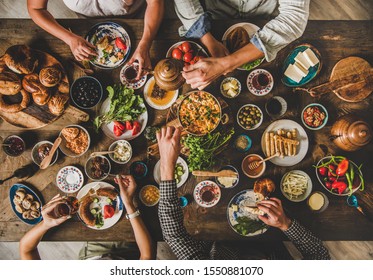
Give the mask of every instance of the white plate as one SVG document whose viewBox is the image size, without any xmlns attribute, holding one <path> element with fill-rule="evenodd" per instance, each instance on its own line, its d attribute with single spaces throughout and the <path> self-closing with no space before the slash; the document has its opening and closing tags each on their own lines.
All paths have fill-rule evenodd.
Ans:
<svg viewBox="0 0 373 280">
<path fill-rule="evenodd" d="M 117 223 L 121 217 L 123 212 L 123 206 L 122 202 L 118 192 L 118 194 L 115 205 L 115 212 L 112 218 L 104 219 L 104 225 L 100 228 L 98 228 L 86 225 L 88 227 L 92 229 L 99 230 L 103 230 L 111 227 Z M 91 189 L 97 190 L 100 188 L 105 187 L 109 187 L 115 189 L 115 187 L 108 183 L 104 182 L 93 182 L 84 186 L 78 193 L 76 197 L 79 200 L 87 194 L 90 190 Z M 104 206 L 108 204 L 106 200 L 106 197 L 99 197 L 99 202 L 101 205 L 102 212 L 104 207 Z M 96 207 L 99 205 L 96 203 L 92 203 L 90 207 L 91 209 Z M 79 211 L 78 214 L 79 216 Z"/>
<path fill-rule="evenodd" d="M 227 216 L 228 222 L 232 229 L 237 233 L 241 235 L 243 235 L 235 230 L 234 225 L 238 224 L 238 222 L 236 221 L 238 217 L 246 217 L 252 220 L 259 221 L 260 221 L 257 215 L 255 215 L 249 212 L 243 210 L 240 206 L 244 202 L 248 201 L 250 205 L 255 204 L 256 202 L 256 197 L 253 190 L 243 190 L 235 195 L 231 200 L 228 205 L 227 210 Z M 268 230 L 268 228 L 264 223 L 262 228 L 256 231 L 242 236 L 248 236 L 246 237 L 254 236 L 262 234 Z M 233 204 L 238 206 L 238 211 L 234 211 L 233 207 L 232 206 Z"/>
<path fill-rule="evenodd" d="M 84 182 L 84 178 L 82 172 L 77 168 L 73 166 L 68 166 L 61 168 L 58 172 L 56 178 L 56 183 L 59 189 L 65 193 L 74 193 L 80 189 L 83 186 Z"/>
<path fill-rule="evenodd" d="M 142 87 L 146 82 L 147 78 L 147 75 L 142 76 L 139 80 L 133 83 L 130 82 L 125 78 L 124 73 L 127 68 L 131 67 L 131 65 L 128 65 L 128 64 L 124 66 L 123 67 L 120 72 L 120 80 L 122 84 L 131 89 L 138 89 Z M 134 61 L 133 65 L 138 66 L 138 63 Z"/>
<path fill-rule="evenodd" d="M 178 97 L 179 91 L 177 88 L 176 92 L 170 102 L 164 105 L 158 105 L 153 102 L 152 98 L 149 97 L 149 93 L 151 94 L 149 91 L 150 84 L 151 85 L 154 81 L 154 77 L 151 77 L 147 82 L 145 85 L 143 93 L 144 94 L 144 98 L 148 105 L 153 108 L 159 110 L 163 110 L 168 108 L 172 106 L 177 99 Z"/>
<path fill-rule="evenodd" d="M 247 32 L 250 38 L 251 39 L 254 35 L 260 28 L 256 25 L 251 23 L 243 22 L 242 23 L 238 23 L 231 26 L 226 30 L 222 37 L 222 41 L 224 45 L 226 45 L 225 42 L 229 33 L 234 29 L 238 27 L 240 27 L 244 28 Z M 246 71 L 246 69 L 239 67 L 237 69 Z M 258 67 L 260 64 L 255 67 L 254 68 Z M 262 61 L 262 63 L 264 59 L 263 57 Z"/>
<path fill-rule="evenodd" d="M 308 150 L 309 144 L 308 136 L 306 132 L 301 125 L 294 121 L 286 119 L 282 119 L 284 120 L 279 120 L 271 123 L 266 129 L 263 133 L 261 140 L 261 144 L 263 153 L 265 154 L 265 133 L 270 131 L 277 132 L 278 129 L 290 130 L 295 128 L 298 132 L 298 141 L 301 143 L 297 147 L 297 156 L 285 156 L 284 158 L 276 157 L 269 160 L 274 164 L 280 166 L 292 166 L 301 162 L 306 155 Z"/>
<path fill-rule="evenodd" d="M 178 156 L 177 163 L 182 165 L 184 170 L 184 174 L 181 176 L 180 181 L 177 185 L 177 188 L 180 188 L 187 180 L 189 175 L 189 171 L 188 166 L 186 162 L 183 158 L 179 157 Z M 156 164 L 153 171 L 153 176 L 158 185 L 159 185 L 161 181 L 160 170 L 160 159 Z"/>
<path fill-rule="evenodd" d="M 101 128 L 105 135 L 114 140 L 130 140 L 134 139 L 140 135 L 141 135 L 147 124 L 148 118 L 148 114 L 147 110 L 139 116 L 138 120 L 141 124 L 142 126 L 140 131 L 137 135 L 133 136 L 132 135 L 132 130 L 128 131 L 126 131 L 119 137 L 116 136 L 113 131 L 114 127 L 114 123 L 112 122 L 107 124 L 103 124 Z M 100 109 L 100 110 L 99 114 L 102 115 L 106 113 L 110 110 L 110 98 L 107 98 L 103 103 Z M 144 104 L 142 106 L 146 108 Z"/>
</svg>

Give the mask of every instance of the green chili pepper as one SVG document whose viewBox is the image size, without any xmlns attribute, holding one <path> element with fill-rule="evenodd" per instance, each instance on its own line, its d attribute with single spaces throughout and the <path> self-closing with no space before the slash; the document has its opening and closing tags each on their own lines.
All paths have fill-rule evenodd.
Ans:
<svg viewBox="0 0 373 280">
<path fill-rule="evenodd" d="M 350 179 L 352 183 L 353 183 L 355 175 L 354 168 L 354 166 L 352 165 L 350 165 Z"/>
<path fill-rule="evenodd" d="M 348 187 L 350 191 L 350 192 L 349 196 L 350 195 L 352 194 L 353 186 L 352 182 L 350 178 L 350 174 L 348 173 L 345 174 L 348 184 Z"/>
</svg>

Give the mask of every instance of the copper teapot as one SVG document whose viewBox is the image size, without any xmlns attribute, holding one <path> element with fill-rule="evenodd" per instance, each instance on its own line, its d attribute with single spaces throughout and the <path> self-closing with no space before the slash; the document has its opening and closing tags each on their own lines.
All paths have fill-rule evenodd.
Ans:
<svg viewBox="0 0 373 280">
<path fill-rule="evenodd" d="M 369 124 L 362 120 L 358 117 L 354 115 L 350 114 L 342 117 L 337 120 L 334 124 L 331 130 L 331 135 L 330 139 L 341 149 L 347 151 L 355 151 L 361 148 L 366 145 L 371 141 L 372 137 L 372 130 L 369 125 Z"/>
<path fill-rule="evenodd" d="M 176 90 L 182 86 L 186 82 L 181 73 L 183 67 L 183 62 L 172 58 L 168 58 L 162 60 L 158 62 L 154 70 L 154 76 L 156 84 L 162 89 L 166 91 L 171 91 Z"/>
</svg>

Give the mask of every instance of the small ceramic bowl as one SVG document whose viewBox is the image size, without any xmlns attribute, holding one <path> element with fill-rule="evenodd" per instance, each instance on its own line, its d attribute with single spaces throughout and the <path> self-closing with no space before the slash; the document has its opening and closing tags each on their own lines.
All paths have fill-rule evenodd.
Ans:
<svg viewBox="0 0 373 280">
<path fill-rule="evenodd" d="M 140 161 L 136 161 L 132 163 L 130 167 L 130 174 L 133 175 L 134 178 L 141 179 L 146 177 L 148 172 L 148 168 L 146 164 L 144 162 Z M 137 170 L 141 168 L 142 169 L 142 173 L 140 174 L 139 170 Z"/>
<path fill-rule="evenodd" d="M 254 130 L 260 126 L 262 124 L 263 120 L 263 113 L 261 109 L 256 105 L 252 104 L 245 104 L 247 105 L 243 105 L 238 111 L 237 116 L 237 122 L 240 126 L 241 127 L 246 130 Z M 247 107 L 253 107 L 259 110 L 260 115 L 260 119 L 259 122 L 251 127 L 248 127 L 241 123 L 240 121 L 240 117 L 241 115 L 244 117 L 251 117 L 249 116 L 244 116 L 242 111 L 243 111 L 244 107 L 245 109 Z"/>
<path fill-rule="evenodd" d="M 324 106 L 318 103 L 314 103 L 307 105 L 302 111 L 301 115 L 301 119 L 304 126 L 311 130 L 318 130 L 324 127 L 328 121 L 328 112 Z M 325 117 L 323 121 L 320 126 L 314 127 L 313 127 L 307 124 L 304 119 L 304 115 L 306 110 L 311 107 L 317 107 L 320 111 L 325 113 Z"/>
<path fill-rule="evenodd" d="M 303 171 L 299 170 L 294 170 L 287 172 L 282 178 L 280 184 L 280 188 L 283 195 L 289 200 L 293 202 L 300 202 L 306 200 L 310 194 L 312 190 L 312 181 L 308 174 Z M 284 190 L 284 185 L 283 185 L 285 178 L 290 174 L 298 174 L 306 177 L 307 181 L 307 189 L 304 191 L 305 192 L 297 197 L 293 197 L 291 196 L 286 192 Z"/>
<path fill-rule="evenodd" d="M 63 154 L 67 155 L 66 156 L 75 158 L 81 156 L 87 152 L 90 146 L 90 142 L 91 142 L 90 136 L 87 130 L 83 127 L 79 125 L 70 125 L 65 127 L 65 128 L 74 127 L 78 128 L 82 131 L 86 133 L 88 137 L 88 144 L 85 150 L 80 154 L 76 154 L 66 147 L 66 140 L 63 136 L 61 131 L 60 136 L 62 139 L 61 143 L 59 147 Z"/>
<path fill-rule="evenodd" d="M 244 134 L 240 134 L 242 135 L 237 136 L 234 142 L 234 146 L 236 149 L 237 150 L 241 152 L 247 152 L 252 146 L 252 141 L 250 137 Z M 245 147 L 242 147 L 242 148 L 238 146 L 237 142 L 240 141 L 241 136 L 243 139 L 241 140 L 246 141 L 246 143 Z"/>
<path fill-rule="evenodd" d="M 24 140 L 19 136 L 15 135 L 11 135 L 7 137 L 6 137 L 3 142 L 3 149 L 5 153 L 9 156 L 13 157 L 17 157 L 19 156 L 25 151 L 26 147 Z"/>
<path fill-rule="evenodd" d="M 95 177 L 92 170 L 93 166 L 93 161 L 95 157 L 91 157 L 86 161 L 85 168 L 85 174 L 92 180 L 97 181 L 101 181 L 105 179 L 109 176 L 111 169 L 111 165 L 109 160 L 104 156 L 95 156 L 103 159 L 105 159 L 104 160 L 108 167 L 108 171 L 104 172 L 102 176 L 98 178 Z"/>
<path fill-rule="evenodd" d="M 129 162 L 131 160 L 132 156 L 132 152 L 133 152 L 131 144 L 128 141 L 124 140 L 118 140 L 114 142 L 109 146 L 109 151 L 114 151 L 118 144 L 122 143 L 124 146 L 128 148 L 130 154 L 127 160 L 123 161 L 121 161 L 117 159 L 114 158 L 114 154 L 109 154 L 110 159 L 116 163 L 121 164 L 125 164 Z"/>
<path fill-rule="evenodd" d="M 95 107 L 101 100 L 103 95 L 103 91 L 101 83 L 95 78 L 90 76 L 84 76 L 77 79 L 72 83 L 70 91 L 70 95 L 73 102 L 76 106 L 82 109 L 89 109 Z"/>
<path fill-rule="evenodd" d="M 160 194 L 159 190 L 156 186 L 152 185 L 146 185 L 140 190 L 139 197 L 141 202 L 146 206 L 150 207 L 154 206 L 159 203 L 160 198 Z"/>
<path fill-rule="evenodd" d="M 240 81 L 236 78 L 232 77 L 227 77 L 221 82 L 220 87 L 220 91 L 221 93 L 224 97 L 232 99 L 237 97 L 241 92 L 242 89 Z M 229 95 L 226 90 L 223 89 L 223 85 L 228 82 L 234 81 L 234 79 L 237 83 L 238 89 L 236 90 L 237 92 L 237 94 L 233 96 Z"/>
<path fill-rule="evenodd" d="M 218 178 L 220 177 L 215 177 L 215 181 L 218 185 L 221 188 L 225 189 L 229 189 L 233 188 L 237 186 L 239 182 L 239 173 L 237 169 L 234 166 L 230 165 L 225 165 L 227 166 L 223 166 L 219 171 L 226 170 L 231 170 L 237 173 L 237 177 L 234 182 L 233 180 L 233 185 L 229 187 L 226 186 L 221 183 Z"/>
<path fill-rule="evenodd" d="M 258 178 L 265 172 L 266 166 L 266 162 L 264 162 L 260 165 L 262 166 L 260 171 L 256 173 L 255 175 L 253 171 L 249 170 L 248 164 L 253 161 L 249 161 L 250 157 L 254 157 L 258 158 L 255 160 L 263 160 L 263 159 L 260 155 L 256 154 L 248 154 L 243 160 L 241 166 L 243 172 L 247 177 L 252 178 Z"/>
<path fill-rule="evenodd" d="M 53 145 L 53 143 L 49 141 L 41 141 L 37 143 L 36 143 L 33 148 L 31 153 L 31 157 L 34 163 L 40 166 L 40 165 L 42 161 L 39 157 L 38 154 L 38 150 L 42 145 L 49 144 L 51 149 Z M 56 150 L 53 156 L 52 161 L 51 160 L 50 166 L 54 164 L 57 161 L 58 157 L 58 150 Z"/>
</svg>

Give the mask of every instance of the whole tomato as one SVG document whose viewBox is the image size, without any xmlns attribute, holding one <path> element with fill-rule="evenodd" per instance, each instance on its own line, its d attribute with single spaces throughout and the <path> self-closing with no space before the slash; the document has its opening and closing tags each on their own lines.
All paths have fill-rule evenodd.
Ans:
<svg viewBox="0 0 373 280">
<path fill-rule="evenodd" d="M 183 42 L 181 45 L 183 52 L 186 53 L 190 51 L 191 50 L 192 50 L 191 44 L 188 42 Z"/>
<path fill-rule="evenodd" d="M 194 64 L 198 62 L 202 57 L 200 56 L 195 56 L 190 63 L 190 64 Z"/>
<path fill-rule="evenodd" d="M 193 54 L 190 52 L 188 52 L 184 54 L 183 59 L 184 62 L 188 62 L 188 63 L 192 61 L 193 57 Z"/>
<path fill-rule="evenodd" d="M 172 57 L 178 60 L 182 60 L 183 56 L 183 53 L 180 49 L 176 48 L 174 49 L 173 49 L 172 53 Z"/>
</svg>

